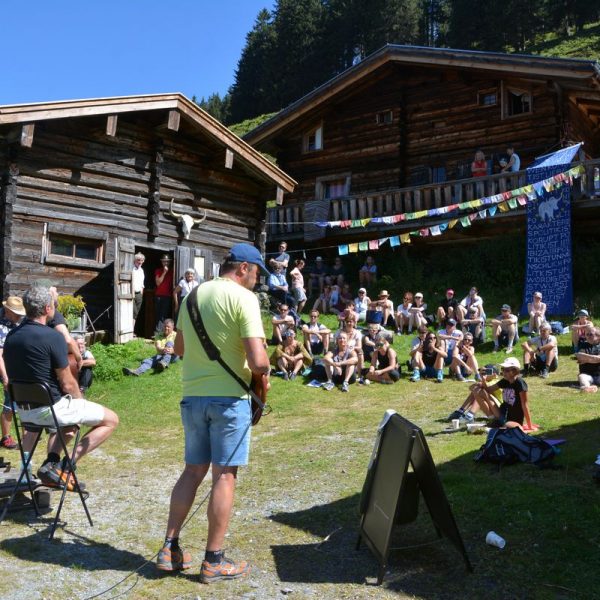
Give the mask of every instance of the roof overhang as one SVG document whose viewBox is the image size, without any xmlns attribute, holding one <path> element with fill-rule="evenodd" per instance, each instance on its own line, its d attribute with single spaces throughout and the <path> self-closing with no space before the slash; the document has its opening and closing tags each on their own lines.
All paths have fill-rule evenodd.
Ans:
<svg viewBox="0 0 600 600">
<path fill-rule="evenodd" d="M 500 77 L 521 77 L 533 79 L 558 81 L 564 88 L 572 87 L 592 91 L 600 98 L 600 66 L 597 61 L 578 59 L 552 58 L 536 56 L 464 50 L 392 45 L 388 45 L 341 73 L 290 105 L 245 135 L 244 139 L 255 147 L 288 125 L 324 104 L 331 98 L 349 89 L 358 82 L 386 64 L 396 64 L 430 68 L 441 67 L 475 71 L 481 73 L 494 74 Z"/>
<path fill-rule="evenodd" d="M 186 120 L 201 129 L 204 134 L 232 152 L 257 176 L 281 188 L 287 192 L 293 191 L 296 182 L 279 168 L 222 124 L 181 93 L 102 98 L 0 106 L 0 126 L 10 124 L 29 124 L 43 121 L 103 115 L 115 115 L 127 113 L 146 111 L 175 110 Z"/>
</svg>

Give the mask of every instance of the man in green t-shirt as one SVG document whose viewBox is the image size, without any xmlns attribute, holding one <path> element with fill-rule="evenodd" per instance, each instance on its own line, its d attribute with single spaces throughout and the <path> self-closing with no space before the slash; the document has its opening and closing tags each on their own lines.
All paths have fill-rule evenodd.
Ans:
<svg viewBox="0 0 600 600">
<path fill-rule="evenodd" d="M 208 509 L 208 532 L 205 556 L 199 576 L 204 583 L 247 576 L 249 565 L 244 560 L 236 563 L 223 556 L 223 544 L 233 505 L 237 468 L 248 463 L 251 416 L 249 396 L 217 361 L 209 360 L 192 324 L 187 306 L 188 296 L 179 314 L 175 344 L 175 354 L 185 357 L 182 370 L 183 390 L 181 412 L 185 436 L 185 468 L 172 491 L 165 543 L 158 556 L 157 568 L 164 571 L 175 571 L 191 567 L 191 555 L 179 547 L 179 532 L 193 504 L 198 487 L 211 467 L 213 484 Z M 242 380 L 250 382 L 252 374 L 268 374 L 269 360 L 265 347 L 265 338 L 258 301 L 253 291 L 260 270 L 268 274 L 259 251 L 253 246 L 241 243 L 232 247 L 220 269 L 220 277 L 199 286 L 196 299 L 207 334 L 220 351 L 222 359 Z"/>
</svg>

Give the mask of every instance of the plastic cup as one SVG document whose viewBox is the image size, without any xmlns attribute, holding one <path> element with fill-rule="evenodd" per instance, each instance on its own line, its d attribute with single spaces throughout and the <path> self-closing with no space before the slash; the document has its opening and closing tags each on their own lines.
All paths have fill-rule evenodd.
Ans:
<svg viewBox="0 0 600 600">
<path fill-rule="evenodd" d="M 456 430 L 458 430 L 460 427 L 460 419 L 453 419 L 452 422 L 452 428 Z"/>
<path fill-rule="evenodd" d="M 504 548 L 507 542 L 503 538 L 493 531 L 490 531 L 486 536 L 486 544 L 494 546 L 500 549 Z"/>
</svg>

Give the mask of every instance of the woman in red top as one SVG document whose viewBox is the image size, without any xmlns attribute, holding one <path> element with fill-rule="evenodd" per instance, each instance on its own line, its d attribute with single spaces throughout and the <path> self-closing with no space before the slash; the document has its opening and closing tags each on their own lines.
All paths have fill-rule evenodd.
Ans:
<svg viewBox="0 0 600 600">
<path fill-rule="evenodd" d="M 477 150 L 475 154 L 474 160 L 471 165 L 471 169 L 472 177 L 485 177 L 487 174 L 487 164 L 484 153 L 480 150 Z"/>
<path fill-rule="evenodd" d="M 155 291 L 155 312 L 157 327 L 157 331 L 162 327 L 162 323 L 167 318 L 171 318 L 172 314 L 173 273 L 170 267 L 170 257 L 166 254 L 161 255 L 161 266 L 156 269 L 154 273 L 156 286 Z"/>
</svg>

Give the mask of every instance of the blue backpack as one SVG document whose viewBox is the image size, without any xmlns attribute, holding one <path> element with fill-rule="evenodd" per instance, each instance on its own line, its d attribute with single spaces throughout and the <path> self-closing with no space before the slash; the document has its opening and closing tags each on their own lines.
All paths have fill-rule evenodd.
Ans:
<svg viewBox="0 0 600 600">
<path fill-rule="evenodd" d="M 492 429 L 488 434 L 486 442 L 480 449 L 474 458 L 475 462 L 490 462 L 502 466 L 522 462 L 538 465 L 544 465 L 554 458 L 559 451 L 543 439 L 526 434 L 518 427 L 506 429 Z"/>
</svg>

